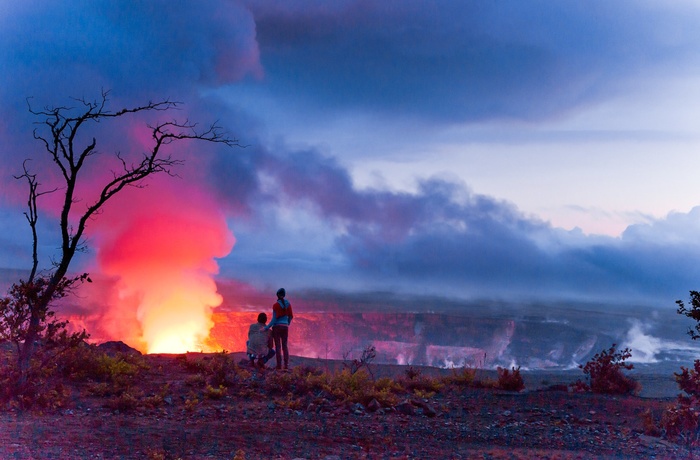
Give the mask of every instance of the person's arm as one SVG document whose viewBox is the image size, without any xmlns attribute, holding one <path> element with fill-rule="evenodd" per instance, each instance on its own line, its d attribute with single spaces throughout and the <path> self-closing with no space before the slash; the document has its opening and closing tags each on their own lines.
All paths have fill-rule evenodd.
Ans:
<svg viewBox="0 0 700 460">
<path fill-rule="evenodd" d="M 269 330 L 271 328 L 276 324 L 277 320 L 276 310 L 273 306 L 273 311 L 271 320 L 270 321 L 266 327 L 265 325 L 265 330 Z"/>
</svg>

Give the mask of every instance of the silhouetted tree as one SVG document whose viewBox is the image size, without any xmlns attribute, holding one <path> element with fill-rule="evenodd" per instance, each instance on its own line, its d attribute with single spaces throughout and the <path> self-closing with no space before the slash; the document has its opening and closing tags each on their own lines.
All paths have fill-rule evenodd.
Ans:
<svg viewBox="0 0 700 460">
<path fill-rule="evenodd" d="M 112 119 L 128 117 L 141 112 L 165 112 L 177 109 L 180 104 L 168 99 L 114 111 L 109 108 L 108 92 L 103 91 L 98 100 L 74 99 L 75 107 L 47 107 L 42 110 L 35 110 L 28 101 L 29 111 L 40 120 L 36 122 L 40 127 L 34 130 L 34 138 L 42 143 L 61 179 L 60 186 L 50 190 L 41 190 L 36 174 L 30 173 L 26 159 L 23 165 L 23 173 L 15 178 L 26 180 L 28 185 L 28 210 L 25 214 L 32 233 L 32 266 L 28 279 L 13 285 L 6 297 L 0 300 L 0 339 L 10 340 L 16 345 L 19 383 L 24 382 L 36 346 L 45 344 L 60 336 L 71 342 L 87 337 L 85 333 L 65 335 L 66 322 L 55 321 L 51 306 L 54 301 L 67 295 L 82 282 L 90 281 L 87 274 L 68 276 L 70 265 L 76 253 L 85 249 L 84 234 L 89 220 L 95 217 L 106 203 L 127 186 L 142 187 L 147 177 L 160 173 L 174 175 L 173 168 L 183 162 L 164 151 L 166 146 L 176 141 L 190 139 L 224 144 L 228 146 L 239 146 L 238 141 L 222 134 L 220 127 L 214 124 L 202 129 L 190 122 L 167 121 L 148 126 L 152 135 L 150 148 L 134 161 L 118 152 L 114 153 L 119 169 L 111 171 L 111 176 L 98 186 L 99 192 L 91 202 L 77 194 L 78 185 L 87 178 L 85 166 L 97 160 L 97 142 L 95 138 L 87 136 L 88 142 L 82 142 L 91 124 L 105 122 Z M 62 206 L 58 223 L 61 236 L 60 252 L 49 269 L 41 271 L 39 266 L 37 224 L 39 216 L 37 201 L 42 195 L 60 192 Z M 76 209 L 78 203 L 85 206 L 82 210 Z"/>
</svg>

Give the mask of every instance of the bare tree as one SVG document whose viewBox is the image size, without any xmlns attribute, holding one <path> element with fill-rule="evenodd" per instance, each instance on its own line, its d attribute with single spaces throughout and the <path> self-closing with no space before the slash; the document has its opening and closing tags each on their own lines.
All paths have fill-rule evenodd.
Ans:
<svg viewBox="0 0 700 460">
<path fill-rule="evenodd" d="M 25 376 L 38 341 L 46 336 L 46 332 L 66 324 L 46 321 L 52 316 L 50 307 L 53 301 L 64 296 L 80 283 L 89 280 L 86 274 L 71 277 L 67 276 L 75 253 L 85 249 L 84 234 L 89 220 L 97 215 L 105 204 L 127 186 L 142 187 L 146 178 L 159 173 L 174 175 L 173 168 L 183 162 L 163 150 L 174 141 L 191 139 L 223 144 L 230 146 L 240 146 L 237 140 L 227 137 L 215 123 L 201 130 L 194 122 L 173 120 L 147 125 L 152 135 L 150 148 L 135 160 L 129 160 L 132 156 L 113 153 L 120 168 L 111 171 L 111 177 L 105 180 L 94 199 L 86 202 L 83 209 L 76 209 L 79 202 L 82 206 L 83 197 L 77 196 L 77 188 L 88 164 L 97 157 L 97 142 L 94 137 L 80 145 L 82 139 L 90 124 L 126 117 L 142 112 L 165 112 L 176 110 L 181 104 L 167 99 L 116 111 L 109 110 L 108 92 L 103 91 L 98 100 L 75 99 L 76 107 L 47 107 L 41 110 L 34 109 L 28 101 L 29 111 L 40 120 L 35 123 L 40 126 L 34 130 L 34 138 L 42 143 L 59 173 L 61 185 L 54 189 L 41 191 L 36 175 L 30 172 L 27 161 L 23 164 L 23 174 L 15 177 L 28 182 L 28 210 L 25 214 L 32 232 L 33 248 L 32 268 L 28 279 L 14 286 L 10 296 L 0 301 L 0 336 L 11 337 L 17 345 L 18 367 L 21 376 Z M 39 271 L 37 223 L 39 215 L 36 200 L 47 193 L 62 193 L 62 205 L 59 221 L 61 240 L 60 253 L 48 271 Z"/>
<path fill-rule="evenodd" d="M 369 366 L 376 357 L 376 347 L 369 343 L 363 350 L 360 358 L 355 358 L 348 364 L 348 360 L 349 352 L 344 353 L 343 360 L 343 364 L 344 368 L 349 369 L 350 373 L 354 374 L 364 367 L 374 380 L 374 375 Z"/>
</svg>

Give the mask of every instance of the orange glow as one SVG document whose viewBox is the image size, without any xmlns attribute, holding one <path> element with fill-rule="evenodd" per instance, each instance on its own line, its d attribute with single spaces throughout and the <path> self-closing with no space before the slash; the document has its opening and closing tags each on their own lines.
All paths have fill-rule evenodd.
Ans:
<svg viewBox="0 0 700 460">
<path fill-rule="evenodd" d="M 209 351 L 204 342 L 213 324 L 211 317 L 211 309 L 221 303 L 222 299 L 216 292 L 216 287 L 213 281 L 206 275 L 191 273 L 166 273 L 165 280 L 151 279 L 138 308 L 137 315 L 142 327 L 142 338 L 148 353 L 183 353 L 189 351 Z M 165 272 L 161 271 L 158 276 L 163 276 Z"/>
<path fill-rule="evenodd" d="M 219 271 L 215 258 L 225 256 L 233 248 L 234 240 L 222 215 L 212 206 L 206 206 L 207 199 L 191 191 L 186 196 L 174 198 L 174 193 L 162 194 L 155 203 L 121 207 L 118 218 L 112 219 L 110 228 L 102 229 L 98 261 L 102 272 L 117 281 L 105 317 L 111 319 L 103 323 L 106 333 L 115 340 L 121 340 L 145 353 L 183 353 L 189 351 L 212 351 L 206 342 L 212 325 L 212 309 L 223 302 L 212 277 Z"/>
</svg>

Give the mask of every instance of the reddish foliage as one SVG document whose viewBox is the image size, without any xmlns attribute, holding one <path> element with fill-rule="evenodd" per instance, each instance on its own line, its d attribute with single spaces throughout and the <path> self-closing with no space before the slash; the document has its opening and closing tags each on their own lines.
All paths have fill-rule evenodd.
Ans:
<svg viewBox="0 0 700 460">
<path fill-rule="evenodd" d="M 503 390 L 512 391 L 522 391 L 525 387 L 524 381 L 520 373 L 520 367 L 514 368 L 513 366 L 512 371 L 499 367 L 497 368 L 498 376 L 498 388 Z"/>
<path fill-rule="evenodd" d="M 666 409 L 661 422 L 667 438 L 676 441 L 683 442 L 690 447 L 697 447 L 700 443 L 698 437 L 700 426 L 700 360 L 695 360 L 693 370 L 681 366 L 681 373 L 674 373 L 677 382 L 680 389 L 688 395 L 679 395 L 675 404 Z"/>
<path fill-rule="evenodd" d="M 700 360 L 695 360 L 693 371 L 681 366 L 681 374 L 673 373 L 680 389 L 689 395 L 700 397 Z"/>
<path fill-rule="evenodd" d="M 608 350 L 604 350 L 596 355 L 584 365 L 579 366 L 589 378 L 589 384 L 582 382 L 576 382 L 573 386 L 575 390 L 584 391 L 591 391 L 595 393 L 606 394 L 631 394 L 639 391 L 639 386 L 636 381 L 622 373 L 623 369 L 629 370 L 633 369 L 634 365 L 624 362 L 631 357 L 631 351 L 628 347 L 621 351 L 617 351 L 615 343 Z"/>
</svg>

